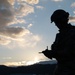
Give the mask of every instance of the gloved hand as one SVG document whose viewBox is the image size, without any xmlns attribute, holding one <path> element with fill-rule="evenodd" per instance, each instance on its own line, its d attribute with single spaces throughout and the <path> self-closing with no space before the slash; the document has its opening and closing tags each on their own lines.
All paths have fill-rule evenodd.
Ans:
<svg viewBox="0 0 75 75">
<path fill-rule="evenodd" d="M 52 53 L 50 49 L 49 51 L 47 46 L 47 50 L 46 48 L 45 50 L 39 53 L 42 53 L 47 57 L 51 59 L 52 59 Z"/>
<path fill-rule="evenodd" d="M 52 59 L 52 52 L 49 50 L 47 49 L 41 52 L 47 57 L 51 59 Z"/>
<path fill-rule="evenodd" d="M 46 48 L 45 50 L 41 52 L 44 54 L 45 54 L 49 52 L 48 48 L 47 50 Z"/>
</svg>

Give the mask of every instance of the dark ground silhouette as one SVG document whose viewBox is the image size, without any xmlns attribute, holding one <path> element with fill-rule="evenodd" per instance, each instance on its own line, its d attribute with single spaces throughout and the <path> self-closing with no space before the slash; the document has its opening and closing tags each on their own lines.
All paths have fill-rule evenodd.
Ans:
<svg viewBox="0 0 75 75">
<path fill-rule="evenodd" d="M 36 64 L 28 66 L 23 66 L 13 67 L 9 67 L 2 65 L 0 65 L 0 75 L 5 75 L 18 74 L 35 74 L 39 75 L 40 74 L 44 75 L 45 74 L 49 75 L 53 75 L 54 67 L 55 69 L 56 64 Z"/>
</svg>

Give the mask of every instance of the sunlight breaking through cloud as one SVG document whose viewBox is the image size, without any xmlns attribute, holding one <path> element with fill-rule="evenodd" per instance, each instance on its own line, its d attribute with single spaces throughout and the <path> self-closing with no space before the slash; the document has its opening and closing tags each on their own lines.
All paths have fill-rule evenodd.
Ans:
<svg viewBox="0 0 75 75">
<path fill-rule="evenodd" d="M 36 35 L 32 34 L 33 33 L 29 31 L 29 30 L 22 26 L 13 26 L 14 24 L 18 25 L 16 24 L 23 24 L 24 23 L 25 25 L 26 22 L 24 18 L 23 17 L 27 16 L 29 14 L 34 13 L 34 9 L 33 5 L 36 4 L 40 3 L 39 2 L 39 0 L 0 0 L 0 45 L 7 45 L 11 43 L 12 41 L 16 41 L 17 43 L 21 42 L 19 43 L 23 42 L 25 44 L 29 44 L 29 42 L 25 42 L 28 41 L 31 37 L 32 39 L 32 41 L 30 41 L 30 44 L 33 42 L 33 44 L 37 43 L 39 40 L 38 41 Z M 27 26 L 30 27 L 33 25 L 31 24 L 29 25 Z M 40 39 L 39 35 L 38 38 Z M 27 38 L 28 37 L 30 38 Z"/>
</svg>

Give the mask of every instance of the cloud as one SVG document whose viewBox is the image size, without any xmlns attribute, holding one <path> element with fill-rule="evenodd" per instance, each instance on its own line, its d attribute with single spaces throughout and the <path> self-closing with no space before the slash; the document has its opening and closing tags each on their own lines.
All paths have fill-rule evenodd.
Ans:
<svg viewBox="0 0 75 75">
<path fill-rule="evenodd" d="M 16 13 L 19 17 L 27 16 L 28 14 L 33 13 L 34 13 L 34 7 L 31 6 L 26 4 L 27 3 L 21 3 L 19 6 L 19 8 L 17 8 Z"/>
<path fill-rule="evenodd" d="M 39 0 L 23 0 L 26 2 L 30 4 L 38 4 L 39 2 Z"/>
<path fill-rule="evenodd" d="M 34 5 L 32 4 L 38 4 L 39 2 L 39 0 L 16 0 L 17 2 L 22 3 L 26 2 L 26 3 Z M 8 0 L 10 4 L 11 2 L 12 6 L 15 2 L 15 0 Z"/>
<path fill-rule="evenodd" d="M 74 1 L 71 5 L 71 7 L 75 7 L 75 3 Z"/>
<path fill-rule="evenodd" d="M 75 23 L 75 17 L 74 16 L 70 16 L 69 18 L 69 22 Z"/>
<path fill-rule="evenodd" d="M 21 47 L 33 47 L 42 39 L 37 35 L 35 35 L 28 30 L 23 27 L 8 27 L 0 29 L 0 34 L 3 38 L 4 36 L 4 40 L 2 37 L 0 40 L 0 44 L 2 45 L 6 45 L 12 42 L 12 41 L 16 43 L 14 45 L 16 46 L 17 45 Z"/>
<path fill-rule="evenodd" d="M 39 2 L 39 0 L 0 0 L 0 45 L 7 45 L 11 43 L 13 42 L 11 41 L 16 42 L 17 45 L 21 45 L 22 47 L 22 43 L 24 45 L 25 43 L 28 47 L 29 45 L 33 46 L 36 45 L 37 42 L 40 41 L 40 37 L 37 35 L 35 35 L 27 29 L 25 27 L 21 26 L 16 26 L 12 24 L 18 24 L 16 25 L 21 24 L 25 23 L 23 24 L 27 23 L 26 22 L 24 18 L 26 16 L 29 14 L 34 13 L 34 9 L 33 5 L 36 4 L 40 3 Z M 31 24 L 27 26 L 29 27 L 28 28 L 32 26 L 32 24 Z M 33 42 L 33 45 L 32 44 Z"/>
<path fill-rule="evenodd" d="M 16 41 L 16 39 L 19 40 L 22 39 L 22 37 L 27 35 L 29 32 L 29 30 L 28 30 L 23 27 L 2 27 L 4 28 L 0 28 L 0 45 L 7 45 L 11 43 L 12 41 Z M 20 39 L 19 39 L 19 38 L 20 38 Z"/>
<path fill-rule="evenodd" d="M 51 0 L 55 2 L 60 2 L 64 0 Z"/>
<path fill-rule="evenodd" d="M 10 43 L 11 41 L 3 37 L 1 37 L 0 40 L 0 45 L 6 45 Z"/>
<path fill-rule="evenodd" d="M 33 24 L 29 24 L 28 27 L 29 28 L 33 26 Z"/>
<path fill-rule="evenodd" d="M 24 23 L 25 25 L 26 21 L 25 20 L 21 18 L 22 19 L 17 19 L 15 16 L 14 18 L 11 23 L 10 21 L 8 24 L 9 27 L 9 25 L 18 24 L 23 24 Z"/>
<path fill-rule="evenodd" d="M 16 0 L 8 0 L 8 2 L 12 5 L 14 5 L 15 1 Z"/>
<path fill-rule="evenodd" d="M 10 23 L 14 18 L 14 10 L 12 6 L 10 5 L 12 4 L 8 4 L 10 3 L 6 0 L 2 0 L 4 1 L 0 0 L 0 27 L 7 26 L 9 22 Z"/>
<path fill-rule="evenodd" d="M 20 47 L 20 46 L 25 48 L 26 47 L 35 47 L 37 44 L 41 39 L 42 38 L 37 35 L 32 35 L 34 34 L 30 33 L 25 36 L 23 37 L 25 38 L 20 38 L 17 40 L 16 41 L 18 42 L 16 42 L 19 47 Z"/>
<path fill-rule="evenodd" d="M 24 65 L 25 62 L 23 60 L 23 64 L 22 62 L 8 62 L 4 63 L 4 65 L 9 66 L 20 66 Z"/>
<path fill-rule="evenodd" d="M 30 31 L 28 31 L 28 30 L 22 27 L 2 27 L 4 28 L 0 28 L 0 35 L 7 37 L 9 37 L 14 38 L 23 36 Z"/>
<path fill-rule="evenodd" d="M 36 6 L 36 8 L 40 9 L 44 9 L 44 7 L 42 6 Z"/>
<path fill-rule="evenodd" d="M 5 26 L 7 26 L 13 24 L 21 23 L 25 23 L 25 19 L 24 21 L 23 17 L 28 15 L 29 14 L 34 13 L 34 7 L 29 5 L 24 2 L 25 3 L 18 2 L 22 0 L 15 0 L 17 1 L 13 0 L 0 0 L 0 27 Z M 13 4 L 12 5 L 12 3 L 13 3 Z M 16 5 L 15 6 L 15 4 L 16 4 Z M 21 22 L 20 23 L 20 21 L 21 21 Z"/>
</svg>

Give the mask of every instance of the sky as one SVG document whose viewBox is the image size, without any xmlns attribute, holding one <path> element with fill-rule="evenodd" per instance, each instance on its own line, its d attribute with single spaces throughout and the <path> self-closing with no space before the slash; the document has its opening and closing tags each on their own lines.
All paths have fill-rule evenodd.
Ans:
<svg viewBox="0 0 75 75">
<path fill-rule="evenodd" d="M 69 12 L 70 16 L 69 19 L 69 23 L 72 23 L 70 24 L 75 25 L 75 1 L 73 0 L 0 0 L 0 65 L 14 66 L 25 65 L 29 65 L 37 62 L 44 61 L 50 60 L 43 55 L 38 53 L 44 50 L 48 47 L 50 49 L 52 43 L 54 42 L 56 33 L 58 33 L 58 29 L 55 26 L 53 22 L 51 25 L 50 17 L 53 12 L 58 9 L 62 9 L 68 12 Z"/>
</svg>

